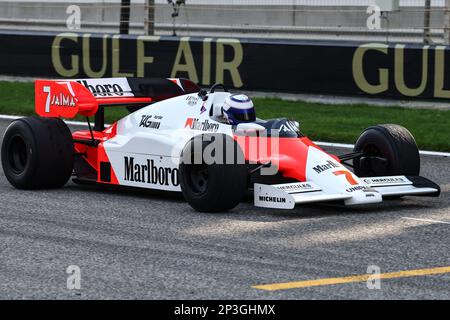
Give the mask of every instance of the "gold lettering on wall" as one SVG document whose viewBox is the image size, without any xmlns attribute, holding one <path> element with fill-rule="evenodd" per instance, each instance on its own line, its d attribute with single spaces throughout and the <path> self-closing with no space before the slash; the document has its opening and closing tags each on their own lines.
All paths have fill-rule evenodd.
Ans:
<svg viewBox="0 0 450 320">
<path fill-rule="evenodd" d="M 398 91 L 403 95 L 412 97 L 422 94 L 425 89 L 427 84 L 428 74 L 428 50 L 429 46 L 424 46 L 422 52 L 423 52 L 422 59 L 422 78 L 419 87 L 415 88 L 408 88 L 405 83 L 404 52 L 405 45 L 401 44 L 395 46 L 395 83 Z"/>
<path fill-rule="evenodd" d="M 179 72 L 185 72 L 188 74 L 188 78 L 193 82 L 198 83 L 199 79 L 197 73 L 191 48 L 189 42 L 189 37 L 182 37 L 180 40 L 175 60 L 171 73 L 171 78 L 176 78 Z M 184 56 L 185 63 L 182 63 L 182 59 Z"/>
<path fill-rule="evenodd" d="M 444 90 L 445 58 L 445 46 L 437 46 L 435 49 L 435 67 L 434 74 L 435 72 L 434 83 L 435 81 L 434 88 L 434 98 L 450 98 L 450 90 Z"/>
<path fill-rule="evenodd" d="M 135 73 L 130 73 L 120 72 L 120 35 L 114 35 L 112 38 L 112 77 L 133 77 Z"/>
<path fill-rule="evenodd" d="M 388 69 L 384 68 L 379 68 L 379 79 L 378 84 L 370 84 L 367 80 L 364 73 L 364 57 L 367 51 L 372 50 L 378 51 L 384 54 L 388 54 L 388 45 L 384 44 L 370 43 L 368 44 L 364 44 L 357 48 L 354 54 L 353 59 L 352 67 L 353 77 L 358 87 L 363 91 L 370 94 L 377 94 L 386 91 L 388 88 Z"/>
<path fill-rule="evenodd" d="M 211 83 L 211 44 L 212 38 L 205 38 L 203 41 L 203 58 L 202 79 L 202 84 L 205 85 L 210 85 Z"/>
<path fill-rule="evenodd" d="M 151 64 L 155 61 L 153 56 L 145 56 L 145 43 L 148 42 L 153 42 L 155 43 L 159 41 L 160 37 L 158 36 L 138 36 L 137 41 L 137 62 L 136 60 L 137 69 L 136 74 L 137 72 L 137 77 L 144 77 L 145 75 L 145 65 L 147 64 Z"/>
<path fill-rule="evenodd" d="M 55 36 L 52 44 L 51 53 L 52 63 L 55 70 L 60 76 L 65 77 L 71 77 L 76 76 L 79 72 L 79 57 L 76 55 L 71 55 L 70 59 L 71 59 L 70 67 L 63 66 L 61 59 L 61 47 L 62 49 L 61 42 L 64 40 L 70 40 L 78 44 L 78 38 L 77 34 L 73 33 L 62 33 Z"/>
<path fill-rule="evenodd" d="M 216 82 L 220 83 L 224 83 L 224 72 L 227 71 L 230 73 L 233 83 L 234 87 L 238 88 L 244 86 L 238 69 L 243 60 L 243 49 L 241 44 L 239 40 L 235 39 L 217 39 L 216 58 Z M 225 57 L 224 53 L 225 49 L 225 46 L 231 46 L 234 51 L 234 55 L 233 59 L 229 61 L 225 61 Z"/>
<path fill-rule="evenodd" d="M 106 72 L 107 64 L 107 41 L 108 35 L 103 35 L 102 42 L 102 57 L 101 61 L 102 63 L 101 67 L 99 71 L 94 71 L 91 66 L 90 51 L 90 34 L 84 34 L 83 37 L 82 48 L 83 56 L 83 65 L 84 71 L 88 77 L 93 78 L 99 78 L 104 76 Z"/>
</svg>

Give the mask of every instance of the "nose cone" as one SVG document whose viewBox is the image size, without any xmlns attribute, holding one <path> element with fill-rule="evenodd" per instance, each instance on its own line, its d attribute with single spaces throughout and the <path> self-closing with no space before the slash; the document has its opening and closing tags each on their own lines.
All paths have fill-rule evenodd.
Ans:
<svg viewBox="0 0 450 320">
<path fill-rule="evenodd" d="M 345 204 L 348 205 L 374 203 L 382 201 L 381 194 L 370 188 L 353 173 L 331 156 L 325 152 L 312 146 L 309 146 L 306 166 L 306 180 L 314 182 L 321 187 L 323 191 L 332 194 L 341 193 L 353 196 L 349 199 L 345 200 Z"/>
<path fill-rule="evenodd" d="M 378 192 L 374 190 L 367 187 L 366 189 L 356 191 L 352 193 L 352 198 L 345 200 L 345 205 L 351 205 L 364 204 L 377 203 L 382 202 L 382 195 Z"/>
</svg>

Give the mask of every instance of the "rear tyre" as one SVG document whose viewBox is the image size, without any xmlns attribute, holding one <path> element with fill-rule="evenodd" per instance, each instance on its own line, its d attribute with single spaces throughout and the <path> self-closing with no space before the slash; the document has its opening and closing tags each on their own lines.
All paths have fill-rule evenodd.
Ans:
<svg viewBox="0 0 450 320">
<path fill-rule="evenodd" d="M 180 165 L 179 175 L 182 192 L 185 199 L 195 210 L 202 212 L 223 212 L 231 209 L 237 206 L 246 193 L 248 174 L 242 151 L 237 143 L 231 138 L 225 135 L 219 134 L 213 135 L 200 135 L 193 138 L 184 148 Z M 204 150 L 214 142 L 222 139 L 223 145 L 223 158 L 216 153 L 217 157 L 213 157 L 214 161 L 206 160 L 204 155 L 208 153 Z M 234 161 L 221 161 L 217 159 L 229 159 L 233 158 Z"/>
<path fill-rule="evenodd" d="M 400 175 L 411 175 L 415 176 L 419 175 L 420 169 L 420 158 L 418 148 L 414 138 L 410 132 L 405 128 L 401 126 L 392 124 L 385 124 L 370 127 L 364 130 L 357 141 L 354 148 L 354 152 L 364 152 L 362 157 L 353 161 L 355 174 L 361 177 Z"/>
<path fill-rule="evenodd" d="M 68 127 L 61 119 L 52 118 L 28 117 L 16 120 L 9 125 L 5 133 L 1 150 L 1 159 L 4 172 L 7 179 L 15 188 L 25 189 L 57 188 L 61 187 L 67 182 L 71 175 L 73 167 L 74 150 L 72 136 Z"/>
</svg>

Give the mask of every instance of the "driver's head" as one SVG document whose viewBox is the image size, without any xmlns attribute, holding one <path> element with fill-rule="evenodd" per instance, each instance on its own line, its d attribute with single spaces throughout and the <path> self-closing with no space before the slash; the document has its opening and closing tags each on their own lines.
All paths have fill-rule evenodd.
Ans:
<svg viewBox="0 0 450 320">
<path fill-rule="evenodd" d="M 248 96 L 241 94 L 235 94 L 227 97 L 226 98 L 222 109 L 224 116 L 231 125 L 236 125 L 242 123 L 254 122 L 256 119 L 255 109 L 252 100 Z"/>
</svg>

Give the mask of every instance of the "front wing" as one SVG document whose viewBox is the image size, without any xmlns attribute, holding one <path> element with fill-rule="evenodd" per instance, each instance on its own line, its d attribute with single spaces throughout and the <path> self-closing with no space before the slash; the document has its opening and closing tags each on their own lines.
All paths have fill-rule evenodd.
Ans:
<svg viewBox="0 0 450 320">
<path fill-rule="evenodd" d="M 296 204 L 345 200 L 350 200 L 353 196 L 347 192 L 337 193 L 332 194 L 325 192 L 316 183 L 308 182 L 299 182 L 282 184 L 268 185 L 255 183 L 254 188 L 254 204 L 259 207 L 285 209 L 293 209 Z M 440 193 L 440 187 L 433 182 L 423 177 L 417 176 L 391 176 L 387 177 L 381 177 L 361 178 L 362 181 L 367 191 L 379 193 L 383 197 L 392 197 L 408 195 L 423 196 L 438 196 Z M 345 202 L 351 205 L 351 201 Z"/>
</svg>

